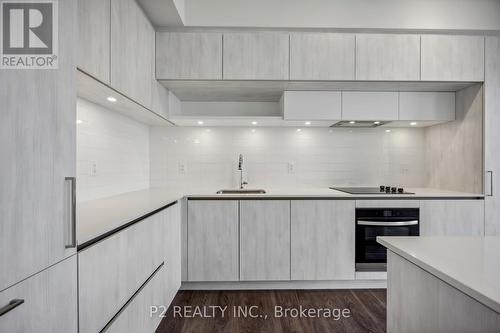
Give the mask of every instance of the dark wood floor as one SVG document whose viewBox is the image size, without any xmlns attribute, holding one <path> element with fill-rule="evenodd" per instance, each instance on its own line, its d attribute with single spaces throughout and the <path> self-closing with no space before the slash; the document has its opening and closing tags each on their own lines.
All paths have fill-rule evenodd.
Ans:
<svg viewBox="0 0 500 333">
<path fill-rule="evenodd" d="M 357 290 L 295 290 L 273 291 L 180 291 L 177 295 L 155 333 L 201 332 L 205 333 L 218 332 L 271 332 L 275 333 L 286 332 L 386 332 L 386 292 L 384 288 Z M 343 318 L 336 320 L 332 318 L 275 318 L 275 306 L 281 306 L 285 308 L 299 308 L 300 304 L 304 308 L 322 308 L 349 309 L 351 314 L 350 318 Z M 203 306 L 228 306 L 223 318 L 220 311 L 216 311 L 214 318 L 188 318 L 179 316 L 179 310 L 184 311 L 195 310 L 197 305 L 203 311 Z M 253 318 L 233 315 L 233 307 L 258 306 L 259 318 Z M 206 308 L 208 316 L 212 314 L 212 308 Z M 257 313 L 257 308 L 253 308 L 253 314 Z"/>
</svg>

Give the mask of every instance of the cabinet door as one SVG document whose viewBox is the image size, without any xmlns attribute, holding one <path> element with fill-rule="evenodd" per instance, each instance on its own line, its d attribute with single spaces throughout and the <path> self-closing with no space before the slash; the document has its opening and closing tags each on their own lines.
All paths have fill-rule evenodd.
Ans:
<svg viewBox="0 0 500 333">
<path fill-rule="evenodd" d="M 78 68 L 105 83 L 110 85 L 110 28 L 111 24 L 110 19 L 110 0 L 78 0 L 78 15 L 79 35 Z"/>
<path fill-rule="evenodd" d="M 238 206 L 238 201 L 234 200 L 188 200 L 188 281 L 237 281 L 239 277 L 238 269 L 239 265 L 238 254 L 239 248 L 238 239 L 238 230 L 239 224 L 238 215 L 239 211 Z"/>
<path fill-rule="evenodd" d="M 240 280 L 290 280 L 290 201 L 286 200 L 242 200 L 240 203 Z"/>
<path fill-rule="evenodd" d="M 68 193 L 65 184 L 65 177 L 76 176 L 76 81 L 77 2 L 73 0 L 59 1 L 59 68 L 51 70 L 0 70 L 0 99 L 1 103 L 0 138 L 0 150 L 2 154 L 0 171 L 0 291 L 25 278 L 75 253 L 75 248 L 65 248 L 69 241 L 65 235 L 72 222 L 67 210 Z"/>
<path fill-rule="evenodd" d="M 400 92 L 399 120 L 441 121 L 450 121 L 455 120 L 455 92 Z"/>
<path fill-rule="evenodd" d="M 151 78 L 154 77 L 153 65 L 152 65 L 154 50 L 154 30 L 147 18 L 135 0 L 111 0 L 111 86 L 146 107 L 151 109 L 152 83 Z"/>
<path fill-rule="evenodd" d="M 281 105 L 283 109 L 283 115 L 285 120 L 304 120 L 308 121 L 313 120 L 340 120 L 342 112 L 342 101 L 341 92 L 335 91 L 284 91 L 282 96 Z"/>
<path fill-rule="evenodd" d="M 342 120 L 372 120 L 376 121 L 393 120 L 398 120 L 398 92 L 342 92 Z"/>
<path fill-rule="evenodd" d="M 289 35 L 284 33 L 227 33 L 223 35 L 223 78 L 226 80 L 288 80 L 289 76 Z"/>
<path fill-rule="evenodd" d="M 403 80 L 412 81 L 420 79 L 420 36 L 418 35 L 358 34 L 356 37 L 356 80 Z"/>
<path fill-rule="evenodd" d="M 354 80 L 355 38 L 355 34 L 315 33 L 295 33 L 290 35 L 290 80 Z"/>
<path fill-rule="evenodd" d="M 63 333 L 77 333 L 77 263 L 76 254 L 53 266 L 48 268 L 4 291 L 0 292 L 0 308 L 6 305 L 11 301 L 17 299 L 23 300 L 25 302 L 0 317 L 0 332 L 40 332 Z"/>
<path fill-rule="evenodd" d="M 79 324 L 81 333 L 99 332 L 103 328 L 164 260 L 166 252 L 165 243 L 165 223 L 164 210 L 113 235 L 78 253 L 79 277 Z"/>
<path fill-rule="evenodd" d="M 165 210 L 166 224 L 164 235 L 165 240 L 163 248 L 164 247 L 166 251 L 165 260 L 165 266 L 166 283 L 165 298 L 162 304 L 169 306 L 174 298 L 181 285 L 181 217 L 180 204 L 178 203 L 173 206 Z"/>
<path fill-rule="evenodd" d="M 110 324 L 105 331 L 111 333 L 127 333 L 150 332 L 155 332 L 161 320 L 160 314 L 164 310 L 160 306 L 157 312 L 152 312 L 151 307 L 166 305 L 162 297 L 165 289 L 165 285 L 164 281 L 167 267 L 163 264 L 152 274 L 139 292 L 125 306 Z"/>
<path fill-rule="evenodd" d="M 420 208 L 420 235 L 425 236 L 484 236 L 484 200 L 422 200 Z"/>
<path fill-rule="evenodd" d="M 348 200 L 292 200 L 291 209 L 291 280 L 354 280 L 355 260 L 355 202 Z"/>
<path fill-rule="evenodd" d="M 421 80 L 426 81 L 483 81 L 484 77 L 484 37 L 480 36 L 463 36 L 441 35 L 421 35 Z"/>
<path fill-rule="evenodd" d="M 194 33 L 156 32 L 156 75 L 157 79 L 163 79 L 167 80 L 172 79 L 211 80 L 222 80 L 222 33 Z"/>
<path fill-rule="evenodd" d="M 486 74 L 484 88 L 484 115 L 485 119 L 484 123 L 485 129 L 484 135 L 486 179 L 485 190 L 486 195 L 485 200 L 485 218 L 486 235 L 495 235 L 500 236 L 500 192 L 500 155 L 498 152 L 498 144 L 500 141 L 500 132 L 498 126 L 500 122 L 500 37 L 486 37 Z"/>
</svg>

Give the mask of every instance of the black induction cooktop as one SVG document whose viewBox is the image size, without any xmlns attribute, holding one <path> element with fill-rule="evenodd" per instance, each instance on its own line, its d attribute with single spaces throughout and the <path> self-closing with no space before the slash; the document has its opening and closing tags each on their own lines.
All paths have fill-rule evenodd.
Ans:
<svg viewBox="0 0 500 333">
<path fill-rule="evenodd" d="M 383 186 L 377 187 L 330 187 L 330 189 L 336 190 L 347 193 L 351 194 L 372 195 L 385 195 L 389 194 L 394 195 L 411 195 L 415 193 L 405 191 L 404 188 L 399 187 Z"/>
</svg>

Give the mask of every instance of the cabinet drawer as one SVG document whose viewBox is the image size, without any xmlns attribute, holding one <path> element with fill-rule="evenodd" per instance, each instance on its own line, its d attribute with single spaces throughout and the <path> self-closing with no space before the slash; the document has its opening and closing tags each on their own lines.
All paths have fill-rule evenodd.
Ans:
<svg viewBox="0 0 500 333">
<path fill-rule="evenodd" d="M 0 332 L 40 332 L 63 333 L 77 333 L 77 272 L 76 255 L 75 255 L 5 290 L 0 293 L 0 307 L 3 307 L 15 299 L 23 300 L 23 303 L 0 316 Z"/>
<path fill-rule="evenodd" d="M 132 226 L 78 253 L 79 275 L 79 300 L 80 332 L 99 332 L 111 319 L 152 273 L 163 261 L 165 252 L 162 248 L 164 229 L 164 219 L 165 209 Z"/>
<path fill-rule="evenodd" d="M 451 121 L 455 119 L 455 92 L 400 92 L 400 99 L 399 120 L 440 121 Z"/>
<path fill-rule="evenodd" d="M 335 91 L 284 91 L 281 101 L 281 106 L 283 110 L 284 120 L 305 120 L 309 121 L 313 120 L 340 120 L 342 111 L 341 108 L 342 101 L 341 92 Z"/>
<path fill-rule="evenodd" d="M 139 291 L 109 325 L 105 331 L 108 333 L 123 333 L 154 332 L 161 320 L 160 314 L 165 310 L 159 306 L 157 313 L 150 314 L 151 306 L 156 306 L 169 305 L 163 303 L 163 296 L 165 292 L 165 273 L 168 268 L 161 264 L 148 279 Z"/>
</svg>

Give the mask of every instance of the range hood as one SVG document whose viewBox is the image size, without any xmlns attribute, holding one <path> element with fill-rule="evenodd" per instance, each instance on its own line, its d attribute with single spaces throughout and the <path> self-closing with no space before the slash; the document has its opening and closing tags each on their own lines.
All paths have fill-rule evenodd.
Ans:
<svg viewBox="0 0 500 333">
<path fill-rule="evenodd" d="M 336 123 L 330 126 L 330 127 L 339 128 L 374 128 L 391 123 L 390 121 L 340 121 Z"/>
</svg>

